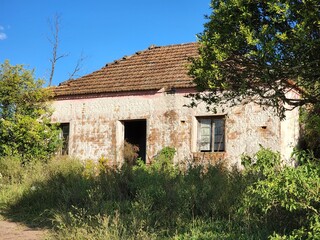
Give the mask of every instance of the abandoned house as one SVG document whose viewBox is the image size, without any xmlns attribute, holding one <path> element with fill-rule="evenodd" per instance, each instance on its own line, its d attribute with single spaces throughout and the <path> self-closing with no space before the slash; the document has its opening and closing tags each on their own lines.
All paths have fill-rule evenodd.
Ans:
<svg viewBox="0 0 320 240">
<path fill-rule="evenodd" d="M 97 159 L 104 156 L 115 164 L 123 162 L 123 148 L 125 140 L 139 147 L 139 156 L 149 163 L 162 148 L 169 146 L 176 148 L 175 162 L 190 161 L 212 163 L 219 160 L 225 160 L 231 165 L 239 165 L 240 157 L 242 153 L 254 154 L 261 146 L 267 147 L 280 152 L 285 159 L 289 158 L 293 147 L 296 145 L 299 132 L 298 110 L 288 112 L 285 120 L 281 122 L 271 109 L 264 109 L 253 103 L 228 108 L 223 112 L 220 108 L 216 114 L 206 111 L 204 104 L 192 109 L 184 106 L 190 104 L 190 99 L 185 96 L 196 91 L 188 72 L 189 57 L 197 56 L 198 52 L 196 43 L 187 43 L 160 47 L 152 46 L 145 50 L 123 58 L 106 65 L 99 70 L 75 80 L 70 80 L 62 83 L 54 89 L 55 95 L 53 104 L 54 110 L 52 121 L 60 123 L 65 141 L 62 153 L 85 159 Z"/>
</svg>

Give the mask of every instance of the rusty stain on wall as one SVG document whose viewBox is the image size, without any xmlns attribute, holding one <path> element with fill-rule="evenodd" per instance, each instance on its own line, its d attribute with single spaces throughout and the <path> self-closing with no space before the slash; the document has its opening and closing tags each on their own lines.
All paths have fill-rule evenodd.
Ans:
<svg viewBox="0 0 320 240">
<path fill-rule="evenodd" d="M 168 94 L 160 92 L 147 94 L 123 95 L 108 97 L 99 97 L 84 99 L 57 100 L 52 104 L 55 110 L 52 117 L 52 122 L 70 123 L 70 154 L 84 159 L 88 158 L 95 159 L 104 156 L 111 161 L 116 161 L 117 156 L 120 156 L 116 149 L 120 149 L 122 142 L 117 140 L 124 136 L 121 129 L 116 131 L 117 122 L 138 119 L 145 119 L 147 123 L 146 150 L 147 159 L 154 157 L 163 147 L 170 146 L 175 147 L 177 152 L 175 160 L 180 161 L 192 158 L 196 161 L 203 158 L 212 163 L 221 158 L 228 158 L 229 164 L 239 164 L 239 156 L 243 153 L 254 154 L 259 148 L 259 144 L 280 152 L 287 156 L 294 146 L 296 139 L 290 140 L 287 136 L 293 136 L 298 127 L 297 118 L 298 112 L 291 112 L 289 120 L 282 122 L 275 116 L 273 111 L 269 109 L 264 110 L 254 103 L 227 108 L 223 111 L 219 108 L 216 114 L 208 113 L 204 105 L 200 105 L 196 108 L 183 107 L 191 101 L 185 97 L 185 93 Z M 197 152 L 196 142 L 197 124 L 195 124 L 197 116 L 210 116 L 213 115 L 226 116 L 225 128 L 226 140 L 226 153 L 201 153 Z"/>
<path fill-rule="evenodd" d="M 167 111 L 163 114 L 164 118 L 164 120 L 168 122 L 170 124 L 174 124 L 175 122 L 176 120 L 177 122 L 178 116 L 178 115 L 176 111 L 174 110 L 169 110 Z"/>
<path fill-rule="evenodd" d="M 233 140 L 238 138 L 239 137 L 241 133 L 237 131 L 232 131 L 234 132 L 230 132 L 227 134 L 227 138 L 230 140 Z"/>
</svg>

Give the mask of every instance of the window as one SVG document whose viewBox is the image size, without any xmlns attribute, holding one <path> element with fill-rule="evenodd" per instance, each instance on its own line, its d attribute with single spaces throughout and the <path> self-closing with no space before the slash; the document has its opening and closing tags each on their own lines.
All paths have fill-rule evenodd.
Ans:
<svg viewBox="0 0 320 240">
<path fill-rule="evenodd" d="M 198 150 L 202 152 L 221 152 L 225 151 L 225 122 L 224 117 L 219 116 L 221 117 L 199 117 L 197 118 L 198 122 Z"/>
<path fill-rule="evenodd" d="M 69 132 L 70 126 L 69 128 L 69 123 L 61 123 L 60 126 L 61 131 L 60 133 L 60 137 L 62 140 L 61 154 L 64 155 L 68 155 L 69 151 Z"/>
</svg>

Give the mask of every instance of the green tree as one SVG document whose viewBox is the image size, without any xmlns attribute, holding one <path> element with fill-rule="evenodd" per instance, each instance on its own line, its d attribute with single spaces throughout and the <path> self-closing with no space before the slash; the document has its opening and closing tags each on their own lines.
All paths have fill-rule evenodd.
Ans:
<svg viewBox="0 0 320 240">
<path fill-rule="evenodd" d="M 256 102 L 262 105 L 273 107 L 282 118 L 284 111 L 309 104 L 314 104 L 320 101 L 320 5 L 318 0 L 270 0 L 266 1 L 246 0 L 211 0 L 212 12 L 204 26 L 204 31 L 198 35 L 200 56 L 194 59 L 189 73 L 193 78 L 201 93 L 193 95 L 193 104 L 203 101 L 207 103 L 209 108 L 218 103 L 226 103 L 237 104 L 244 99 Z M 301 95 L 298 99 L 287 93 L 290 89 Z"/>
<path fill-rule="evenodd" d="M 7 156 L 20 156 L 24 162 L 33 159 L 46 159 L 52 155 L 56 150 L 59 144 L 59 132 L 55 125 L 50 124 L 50 110 L 48 104 L 51 95 L 50 90 L 42 87 L 44 82 L 41 80 L 34 80 L 33 71 L 26 70 L 22 65 L 11 66 L 9 61 L 5 61 L 0 67 L 0 157 Z"/>
</svg>

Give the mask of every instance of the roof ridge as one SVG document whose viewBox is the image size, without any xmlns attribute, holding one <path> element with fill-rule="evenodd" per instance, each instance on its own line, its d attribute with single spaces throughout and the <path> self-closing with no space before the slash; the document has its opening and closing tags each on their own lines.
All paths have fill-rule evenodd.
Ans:
<svg viewBox="0 0 320 240">
<path fill-rule="evenodd" d="M 70 82 L 77 80 L 72 78 L 67 80 L 66 80 L 58 84 L 60 85 L 57 86 L 69 85 L 72 83 Z"/>
<path fill-rule="evenodd" d="M 187 42 L 189 43 L 184 43 L 174 44 L 158 46 L 159 45 L 152 44 L 147 48 L 143 50 L 136 51 L 136 52 L 130 55 L 126 55 L 121 58 L 120 58 L 108 63 L 106 63 L 104 67 L 110 66 L 111 65 L 116 64 L 123 60 L 126 60 L 136 55 L 139 55 L 143 53 L 154 49 L 161 48 L 167 48 L 171 47 L 180 46 L 196 44 L 198 42 Z"/>
<path fill-rule="evenodd" d="M 172 44 L 160 46 L 161 47 L 166 47 L 181 46 L 194 44 L 197 44 L 197 42 L 186 42 L 188 43 L 184 43 Z"/>
</svg>

